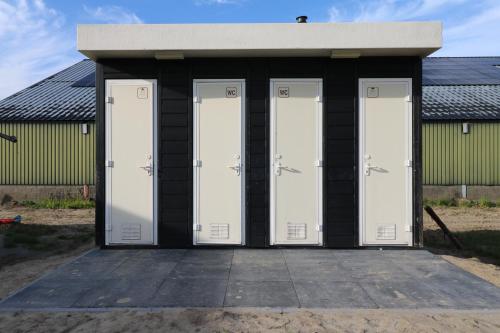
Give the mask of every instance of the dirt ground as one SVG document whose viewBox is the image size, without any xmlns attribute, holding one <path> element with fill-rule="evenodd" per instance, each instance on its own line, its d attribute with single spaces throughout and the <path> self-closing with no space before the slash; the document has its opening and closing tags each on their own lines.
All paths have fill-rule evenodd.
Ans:
<svg viewBox="0 0 500 333">
<path fill-rule="evenodd" d="M 278 311 L 271 309 L 232 309 L 228 310 L 218 309 L 165 309 L 156 311 L 118 310 L 106 312 L 19 312 L 14 314 L 0 313 L 0 326 L 7 332 L 149 332 L 348 332 L 493 332 L 500 332 L 500 312 L 439 311 L 365 310 L 302 310 Z"/>
<path fill-rule="evenodd" d="M 500 207 L 489 208 L 467 207 L 433 207 L 433 209 L 446 224 L 451 231 L 455 232 L 459 231 L 480 230 L 500 230 Z M 424 210 L 424 229 L 440 229 L 431 219 Z"/>
<path fill-rule="evenodd" d="M 471 208 L 461 207 L 434 207 L 434 210 L 452 232 L 462 232 L 483 230 L 500 231 L 500 208 L 479 208 L 475 207 Z M 431 251 L 441 255 L 446 260 L 465 270 L 470 272 L 500 287 L 500 266 L 497 260 L 472 255 L 466 251 L 461 251 L 455 250 L 451 248 L 443 249 L 431 249 Z M 432 221 L 428 215 L 424 211 L 424 232 L 430 230 L 436 230 L 440 228 Z"/>
</svg>

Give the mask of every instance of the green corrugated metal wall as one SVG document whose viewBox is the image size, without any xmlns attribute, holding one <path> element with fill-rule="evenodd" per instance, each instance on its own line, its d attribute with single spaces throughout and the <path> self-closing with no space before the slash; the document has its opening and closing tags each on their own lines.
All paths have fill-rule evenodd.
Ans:
<svg viewBox="0 0 500 333">
<path fill-rule="evenodd" d="M 469 134 L 462 133 L 462 122 L 446 123 L 423 123 L 423 141 L 422 145 L 423 155 L 423 185 L 500 185 L 500 122 L 479 123 L 471 122 Z"/>
<path fill-rule="evenodd" d="M 94 122 L 88 122 L 88 134 L 82 134 L 81 123 L 65 122 L 15 123 L 0 123 L 0 132 L 10 135 L 15 135 L 18 139 L 18 143 L 12 143 L 6 140 L 0 139 L 0 185 L 93 185 L 95 177 L 95 126 Z"/>
</svg>

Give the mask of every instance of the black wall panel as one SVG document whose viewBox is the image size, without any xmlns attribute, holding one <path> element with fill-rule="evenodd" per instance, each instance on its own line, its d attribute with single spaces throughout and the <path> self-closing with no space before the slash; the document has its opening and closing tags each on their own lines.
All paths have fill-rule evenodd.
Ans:
<svg viewBox="0 0 500 333">
<path fill-rule="evenodd" d="M 246 79 L 246 169 L 247 247 L 267 247 L 269 241 L 269 78 L 323 78 L 325 166 L 324 171 L 324 224 L 325 246 L 330 247 L 356 247 L 358 243 L 357 182 L 357 110 L 358 78 L 408 77 L 413 79 L 414 109 L 414 176 L 415 188 L 414 192 L 415 240 L 416 245 L 421 245 L 421 185 L 420 141 L 421 59 L 414 57 L 379 57 L 354 59 L 304 58 L 271 58 L 191 59 L 167 61 L 132 59 L 110 59 L 98 61 L 97 72 L 97 108 L 98 142 L 97 199 L 96 224 L 98 245 L 104 245 L 104 121 L 104 80 L 114 78 L 158 78 L 159 94 L 158 132 L 159 137 L 159 242 L 162 247 L 191 247 L 193 234 L 192 227 L 192 79 Z"/>
</svg>

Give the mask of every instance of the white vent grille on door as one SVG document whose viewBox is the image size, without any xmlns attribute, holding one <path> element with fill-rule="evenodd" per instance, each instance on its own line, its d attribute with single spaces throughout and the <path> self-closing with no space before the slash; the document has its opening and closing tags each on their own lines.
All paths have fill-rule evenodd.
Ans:
<svg viewBox="0 0 500 333">
<path fill-rule="evenodd" d="M 213 239 L 228 239 L 229 237 L 229 224 L 224 224 L 219 223 L 215 224 L 210 224 L 210 238 Z"/>
<path fill-rule="evenodd" d="M 290 240 L 304 240 L 307 238 L 306 235 L 306 224 L 304 223 L 288 223 L 287 226 L 287 239 Z"/>
<path fill-rule="evenodd" d="M 396 240 L 396 225 L 394 224 L 387 225 L 389 224 L 385 225 L 378 225 L 377 230 L 377 240 Z"/>
<path fill-rule="evenodd" d="M 122 226 L 122 240 L 140 240 L 141 238 L 141 225 L 139 224 L 125 224 L 123 225 Z"/>
</svg>

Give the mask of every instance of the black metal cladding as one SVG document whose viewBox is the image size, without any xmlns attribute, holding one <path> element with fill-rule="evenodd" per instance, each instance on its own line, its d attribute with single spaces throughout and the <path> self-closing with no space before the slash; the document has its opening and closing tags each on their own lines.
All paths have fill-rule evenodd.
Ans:
<svg viewBox="0 0 500 333">
<path fill-rule="evenodd" d="M 252 247 L 269 247 L 269 79 L 274 78 L 323 78 L 325 163 L 324 173 L 324 243 L 326 247 L 348 248 L 358 246 L 357 179 L 357 114 L 358 78 L 413 78 L 414 132 L 414 236 L 416 245 L 421 245 L 422 229 L 420 141 L 421 79 L 421 59 L 416 57 L 379 57 L 354 59 L 306 58 L 266 58 L 190 59 L 166 61 L 109 59 L 98 61 L 97 74 L 97 120 L 98 124 L 97 189 L 97 210 L 96 215 L 97 243 L 104 246 L 104 79 L 158 78 L 159 99 L 158 103 L 159 163 L 159 243 L 161 247 L 192 247 L 192 135 L 192 79 L 246 79 L 246 208 L 246 245 Z"/>
</svg>

